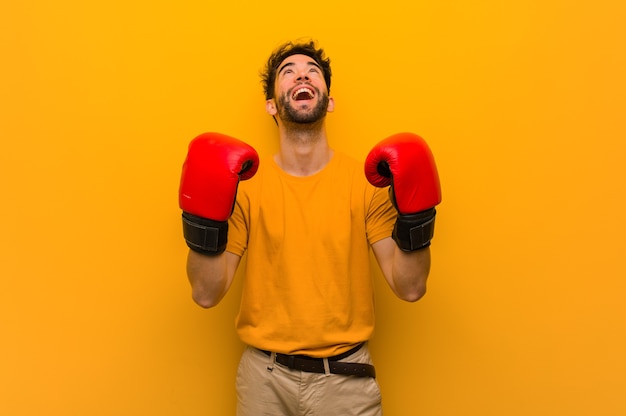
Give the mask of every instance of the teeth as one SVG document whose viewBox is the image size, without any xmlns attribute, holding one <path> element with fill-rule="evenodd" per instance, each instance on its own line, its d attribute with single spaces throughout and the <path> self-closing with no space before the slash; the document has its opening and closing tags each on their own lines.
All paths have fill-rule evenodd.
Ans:
<svg viewBox="0 0 626 416">
<path fill-rule="evenodd" d="M 303 87 L 295 91 L 292 96 L 293 98 L 297 98 L 300 94 L 306 94 L 310 97 L 308 98 L 312 98 L 314 97 L 313 93 L 309 88 Z"/>
</svg>

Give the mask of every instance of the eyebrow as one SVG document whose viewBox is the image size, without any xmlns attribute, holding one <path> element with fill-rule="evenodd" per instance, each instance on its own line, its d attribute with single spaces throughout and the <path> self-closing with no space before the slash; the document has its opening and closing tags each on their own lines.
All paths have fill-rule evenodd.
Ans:
<svg viewBox="0 0 626 416">
<path fill-rule="evenodd" d="M 290 66 L 294 66 L 296 64 L 293 62 L 288 62 L 281 66 L 277 72 L 277 74 L 280 74 L 285 68 Z M 307 65 L 316 67 L 317 68 L 323 71 L 321 67 L 314 61 L 309 61 L 308 60 Z"/>
</svg>

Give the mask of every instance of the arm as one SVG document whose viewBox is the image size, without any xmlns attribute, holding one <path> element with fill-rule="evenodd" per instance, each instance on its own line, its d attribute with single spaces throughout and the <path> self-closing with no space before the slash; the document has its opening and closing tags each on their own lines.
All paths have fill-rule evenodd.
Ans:
<svg viewBox="0 0 626 416">
<path fill-rule="evenodd" d="M 433 235 L 436 213 L 435 206 L 441 202 L 441 189 L 434 159 L 430 150 L 422 137 L 409 133 L 402 133 L 390 137 L 377 144 L 367 156 L 365 166 L 365 173 L 368 180 L 372 185 L 383 188 L 389 186 L 390 199 L 397 211 L 397 217 L 391 237 L 383 239 L 371 245 L 383 273 L 392 290 L 401 299 L 412 302 L 419 300 L 426 293 L 426 283 L 430 270 L 430 246 Z"/>
<path fill-rule="evenodd" d="M 431 260 L 429 247 L 422 249 L 408 252 L 400 250 L 391 237 L 388 237 L 373 244 L 372 249 L 383 274 L 393 292 L 401 299 L 410 302 L 414 302 L 423 297 L 426 292 L 426 284 L 430 269 L 430 264 Z"/>
<path fill-rule="evenodd" d="M 252 147 L 243 142 L 231 137 L 217 133 L 205 133 L 192 140 L 183 167 L 179 192 L 179 204 L 182 210 L 183 235 L 190 250 L 187 259 L 187 275 L 192 287 L 192 297 L 197 304 L 206 308 L 212 307 L 218 304 L 230 287 L 241 257 L 226 251 L 228 239 L 228 221 L 234 209 L 239 181 L 250 179 L 256 172 L 259 164 L 258 155 Z"/>
<path fill-rule="evenodd" d="M 209 308 L 217 305 L 225 295 L 230 287 L 241 258 L 237 255 L 226 251 L 218 255 L 207 255 L 201 254 L 193 250 L 189 250 L 187 261 L 187 275 L 192 288 L 192 299 L 199 305 L 204 308 Z"/>
</svg>

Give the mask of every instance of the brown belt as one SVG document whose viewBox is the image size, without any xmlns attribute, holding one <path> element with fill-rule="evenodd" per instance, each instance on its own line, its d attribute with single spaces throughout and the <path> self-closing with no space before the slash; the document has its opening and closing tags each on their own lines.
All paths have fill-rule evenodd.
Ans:
<svg viewBox="0 0 626 416">
<path fill-rule="evenodd" d="M 351 355 L 358 351 L 364 344 L 359 344 L 358 346 L 344 353 L 334 356 L 328 358 L 329 369 L 330 373 L 344 375 L 349 375 L 359 377 L 376 377 L 375 369 L 373 365 L 360 363 L 351 363 L 338 361 Z M 324 363 L 324 359 L 320 358 L 315 358 L 304 355 L 289 355 L 276 353 L 276 362 L 289 368 L 305 372 L 320 373 L 325 373 Z M 259 350 L 268 356 L 272 355 L 270 351 Z"/>
</svg>

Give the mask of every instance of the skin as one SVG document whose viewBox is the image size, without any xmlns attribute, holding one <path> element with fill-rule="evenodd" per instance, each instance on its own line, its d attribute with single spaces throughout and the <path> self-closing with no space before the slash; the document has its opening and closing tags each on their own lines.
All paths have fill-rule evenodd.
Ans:
<svg viewBox="0 0 626 416">
<path fill-rule="evenodd" d="M 279 67 L 276 78 L 274 98 L 266 101 L 266 111 L 277 120 L 279 135 L 279 151 L 273 158 L 281 169 L 294 176 L 307 176 L 317 173 L 327 165 L 333 156 L 333 150 L 329 145 L 325 125 L 326 114 L 334 110 L 334 99 L 328 96 L 328 90 L 321 69 L 312 58 L 305 55 L 292 55 L 284 60 Z M 398 248 L 392 237 L 388 237 L 373 244 L 372 249 L 383 274 L 392 291 L 401 299 L 410 302 L 418 301 L 426 293 L 426 284 L 430 269 L 431 258 L 429 248 L 411 252 L 404 252 Z M 205 308 L 213 307 L 219 303 L 230 287 L 241 258 L 227 251 L 217 256 L 206 256 L 190 250 L 187 261 L 187 273 L 192 289 L 192 297 L 197 304 Z M 293 94 L 303 88 L 306 89 L 299 94 Z"/>
</svg>

